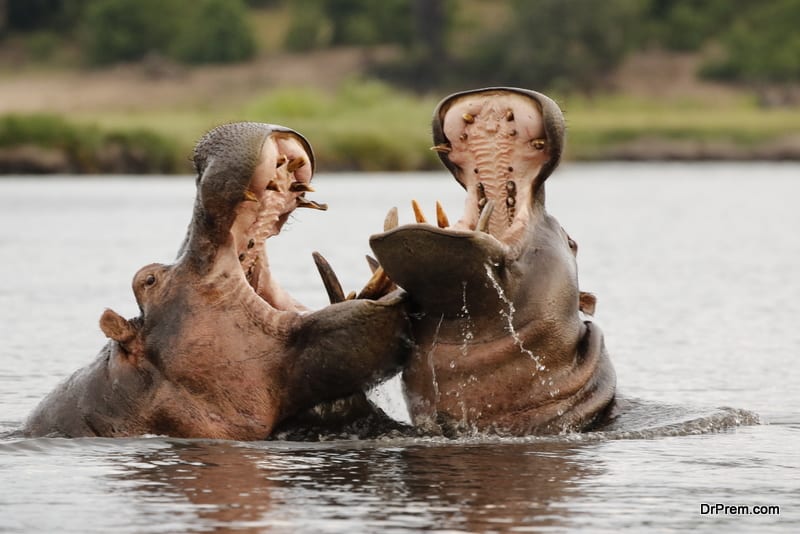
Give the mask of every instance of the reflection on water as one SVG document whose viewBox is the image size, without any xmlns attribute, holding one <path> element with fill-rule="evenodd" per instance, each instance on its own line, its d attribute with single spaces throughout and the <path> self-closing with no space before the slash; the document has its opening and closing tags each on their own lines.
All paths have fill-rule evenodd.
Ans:
<svg viewBox="0 0 800 534">
<path fill-rule="evenodd" d="M 59 440 L 0 437 L 0 532 L 151 533 L 196 532 L 414 532 L 422 530 L 485 532 L 752 531 L 800 532 L 797 444 L 800 437 L 800 366 L 796 365 L 800 334 L 794 321 L 799 312 L 800 214 L 792 200 L 800 194 L 798 165 L 718 165 L 568 165 L 548 181 L 548 208 L 580 244 L 579 264 L 582 289 L 598 294 L 598 316 L 624 397 L 635 400 L 607 432 L 542 439 L 467 438 L 457 441 L 407 438 L 313 443 L 181 441 L 156 438 Z M 129 280 L 145 263 L 172 261 L 189 220 L 194 192 L 191 177 L 176 179 L 25 179 L 0 181 L 0 433 L 18 428 L 25 414 L 61 379 L 90 360 L 104 342 L 96 322 L 105 306 L 133 316 L 137 314 Z M 279 281 L 302 302 L 316 308 L 328 301 L 311 262 L 311 250 L 320 250 L 333 265 L 347 290 L 359 288 L 370 275 L 364 260 L 369 232 L 381 230 L 384 213 L 394 203 L 401 207 L 401 223 L 413 220 L 408 200 L 416 197 L 426 207 L 441 199 L 453 220 L 461 212 L 463 192 L 449 176 L 318 176 L 314 186 L 331 207 L 329 213 L 298 213 L 268 250 Z M 736 505 L 780 505 L 780 516 L 701 516 L 702 502 Z M 401 410 L 397 392 L 383 395 L 383 402 Z M 751 412 L 757 413 L 765 424 L 752 426 Z"/>
<path fill-rule="evenodd" d="M 563 517 L 552 511 L 555 504 L 579 491 L 576 481 L 594 475 L 599 468 L 579 463 L 574 454 L 579 445 L 551 441 L 538 444 L 500 444 L 494 447 L 465 444 L 438 444 L 348 448 L 342 444 L 326 448 L 286 448 L 220 443 L 171 441 L 170 447 L 151 450 L 139 457 L 125 459 L 122 470 L 113 475 L 132 502 L 162 502 L 173 507 L 175 502 L 187 502 L 196 519 L 183 518 L 190 530 L 197 519 L 197 529 L 221 528 L 256 531 L 263 526 L 305 528 L 309 531 L 344 530 L 355 521 L 383 529 L 419 529 L 436 526 L 481 533 L 505 525 L 552 527 L 563 524 Z"/>
</svg>

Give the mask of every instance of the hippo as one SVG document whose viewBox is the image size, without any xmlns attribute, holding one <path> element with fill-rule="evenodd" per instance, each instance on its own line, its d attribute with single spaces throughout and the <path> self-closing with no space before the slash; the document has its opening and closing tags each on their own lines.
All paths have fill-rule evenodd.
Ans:
<svg viewBox="0 0 800 534">
<path fill-rule="evenodd" d="M 467 194 L 463 217 L 452 226 L 438 202 L 436 224 L 428 224 L 417 203 L 413 202 L 417 223 L 398 226 L 396 207 L 388 212 L 383 232 L 370 237 L 370 245 L 387 276 L 409 294 L 413 334 L 416 346 L 401 378 L 413 424 L 444 433 L 480 432 L 507 435 L 547 434 L 587 430 L 601 423 L 613 406 L 616 380 L 600 328 L 587 318 L 594 313 L 595 295 L 579 291 L 576 262 L 577 244 L 545 209 L 545 181 L 558 165 L 564 148 L 565 128 L 562 112 L 554 101 L 540 93 L 516 88 L 496 87 L 456 93 L 442 100 L 435 109 L 433 120 L 434 150 Z"/>
<path fill-rule="evenodd" d="M 399 370 L 411 349 L 403 297 L 396 294 L 383 297 L 366 287 L 358 299 L 346 299 L 316 311 L 306 309 L 277 284 L 268 267 L 265 240 L 277 233 L 295 208 L 323 209 L 327 206 L 306 198 L 314 168 L 313 151 L 304 137 L 289 128 L 259 123 L 232 123 L 212 129 L 198 143 L 194 151 L 197 191 L 193 214 L 184 243 L 174 264 L 150 264 L 137 271 L 131 285 L 141 314 L 129 320 L 108 309 L 100 317 L 100 328 L 109 340 L 94 361 L 68 378 L 43 400 L 24 423 L 23 433 L 32 436 L 128 436 L 154 434 L 178 437 L 247 440 L 265 439 L 281 421 L 325 401 L 343 398 Z"/>
</svg>

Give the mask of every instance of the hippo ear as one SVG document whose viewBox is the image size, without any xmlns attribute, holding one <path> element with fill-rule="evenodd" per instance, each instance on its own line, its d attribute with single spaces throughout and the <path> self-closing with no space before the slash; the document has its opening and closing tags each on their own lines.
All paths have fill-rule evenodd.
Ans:
<svg viewBox="0 0 800 534">
<path fill-rule="evenodd" d="M 132 322 L 127 320 L 112 310 L 106 308 L 101 317 L 99 323 L 101 329 L 107 337 L 123 345 L 133 340 L 136 335 L 136 329 Z"/>
</svg>

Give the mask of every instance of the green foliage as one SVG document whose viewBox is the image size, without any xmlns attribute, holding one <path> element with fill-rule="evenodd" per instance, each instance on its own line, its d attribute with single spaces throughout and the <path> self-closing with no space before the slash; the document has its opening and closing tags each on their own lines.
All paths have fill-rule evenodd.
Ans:
<svg viewBox="0 0 800 534">
<path fill-rule="evenodd" d="M 322 47 L 348 45 L 372 45 L 390 43 L 410 43 L 412 35 L 411 0 L 301 0 L 291 3 L 292 13 L 292 21 L 287 37 L 286 45 L 290 50 L 303 51 Z"/>
<path fill-rule="evenodd" d="M 190 63 L 238 61 L 252 57 L 255 51 L 255 41 L 246 20 L 246 11 L 240 0 L 95 0 L 87 8 L 83 26 L 84 48 L 90 63 L 99 65 L 122 61 L 139 60 L 149 53 L 156 53 Z"/>
<path fill-rule="evenodd" d="M 140 59 L 150 52 L 165 52 L 174 34 L 176 22 L 179 18 L 181 11 L 180 0 L 95 0 L 88 5 L 83 22 L 84 50 L 90 62 L 97 65 L 107 64 L 119 61 L 127 61 Z"/>
<path fill-rule="evenodd" d="M 78 125 L 58 116 L 45 114 L 23 115 L 12 114 L 0 117 L 0 147 L 35 146 L 58 150 L 65 155 L 70 166 L 64 172 L 158 172 L 167 173 L 176 172 L 179 168 L 175 144 L 156 133 L 137 129 L 107 132 L 93 126 Z"/>
<path fill-rule="evenodd" d="M 320 0 L 296 0 L 292 5 L 292 16 L 290 26 L 287 32 L 285 45 L 288 50 L 298 52 L 303 52 L 327 46 L 330 41 L 330 25 L 324 13 Z"/>
<path fill-rule="evenodd" d="M 464 60 L 466 73 L 484 85 L 507 84 L 546 89 L 553 88 L 564 91 L 578 89 L 587 90 L 618 64 L 635 41 L 636 25 L 642 4 L 634 0 L 606 0 L 600 10 L 594 0 L 541 0 L 534 2 L 523 0 L 511 0 L 513 14 L 507 24 L 494 32 L 472 49 Z"/>
<path fill-rule="evenodd" d="M 727 27 L 734 18 L 742 16 L 748 10 L 750 2 L 733 2 L 729 0 L 652 0 L 649 7 L 642 15 L 650 33 L 649 37 L 653 43 L 675 51 L 697 51 Z"/>
<path fill-rule="evenodd" d="M 189 63 L 220 63 L 241 61 L 252 57 L 255 51 L 255 40 L 247 23 L 245 7 L 240 0 L 201 0 L 194 3 L 174 41 L 172 51 L 179 60 Z"/>
<path fill-rule="evenodd" d="M 753 3 L 747 17 L 738 17 L 734 23 L 721 37 L 726 57 L 722 60 L 707 64 L 702 73 L 707 76 L 719 79 L 741 81 L 753 83 L 779 83 L 800 81 L 800 0 L 772 0 L 774 1 Z"/>
</svg>

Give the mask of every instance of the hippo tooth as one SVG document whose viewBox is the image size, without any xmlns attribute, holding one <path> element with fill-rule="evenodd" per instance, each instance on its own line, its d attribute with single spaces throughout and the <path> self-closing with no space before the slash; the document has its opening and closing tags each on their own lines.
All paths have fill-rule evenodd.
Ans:
<svg viewBox="0 0 800 534">
<path fill-rule="evenodd" d="M 476 225 L 476 231 L 481 232 L 486 232 L 488 228 L 491 215 L 494 208 L 494 200 L 488 200 L 488 201 L 482 210 L 480 216 Z"/>
<path fill-rule="evenodd" d="M 429 149 L 433 151 L 446 154 L 450 153 L 452 151 L 452 147 L 448 144 L 447 143 L 443 143 L 434 146 Z"/>
<path fill-rule="evenodd" d="M 531 140 L 530 145 L 537 150 L 541 150 L 545 148 L 546 144 L 546 139 L 542 138 L 538 138 Z"/>
<path fill-rule="evenodd" d="M 595 312 L 597 299 L 595 295 L 591 293 L 582 291 L 579 294 L 579 310 L 589 316 L 593 316 Z"/>
<path fill-rule="evenodd" d="M 421 208 L 416 200 L 411 201 L 415 217 L 417 223 L 426 223 L 427 221 L 421 209 Z"/>
<path fill-rule="evenodd" d="M 383 268 L 379 266 L 372 275 L 364 287 L 359 293 L 356 298 L 359 299 L 376 299 L 386 294 L 391 287 L 392 283 L 388 276 L 384 272 Z"/>
<path fill-rule="evenodd" d="M 289 191 L 294 192 L 315 192 L 315 189 L 309 184 L 302 182 L 297 181 L 292 183 L 289 187 Z"/>
<path fill-rule="evenodd" d="M 354 291 L 350 291 L 346 297 L 345 301 L 346 300 L 352 300 L 356 299 L 356 292 Z"/>
<path fill-rule="evenodd" d="M 294 172 L 306 164 L 306 159 L 299 157 L 289 160 L 287 167 L 287 171 L 291 173 Z"/>
<path fill-rule="evenodd" d="M 396 207 L 392 207 L 388 212 L 385 218 L 384 223 L 384 231 L 388 231 L 396 228 L 399 224 L 398 210 Z"/>
<path fill-rule="evenodd" d="M 505 119 L 510 122 L 514 120 L 514 114 L 512 110 L 510 109 L 506 112 Z"/>
<path fill-rule="evenodd" d="M 436 207 L 437 223 L 440 228 L 446 228 L 450 226 L 448 218 L 442 206 L 438 200 L 436 203 Z"/>
<path fill-rule="evenodd" d="M 309 208 L 318 210 L 322 211 L 326 211 L 328 209 L 328 205 L 324 203 L 318 203 L 312 200 L 308 200 L 302 197 L 297 197 L 297 208 Z"/>
<path fill-rule="evenodd" d="M 370 269 L 371 273 L 374 273 L 380 265 L 378 261 L 370 255 L 366 255 L 366 259 Z"/>
<path fill-rule="evenodd" d="M 331 304 L 344 301 L 345 297 L 341 284 L 338 278 L 327 260 L 322 255 L 317 252 L 313 252 L 312 256 L 321 278 L 329 298 Z"/>
<path fill-rule="evenodd" d="M 281 155 L 281 156 L 277 158 L 276 164 L 276 168 L 278 168 L 285 164 L 289 161 L 288 157 L 285 155 Z"/>
<path fill-rule="evenodd" d="M 279 187 L 276 181 L 274 180 L 270 180 L 266 187 L 266 190 L 275 191 L 277 192 L 280 191 Z"/>
<path fill-rule="evenodd" d="M 467 113 L 463 113 L 462 117 L 465 123 L 470 124 L 474 123 L 475 121 L 475 117 L 471 114 Z"/>
<path fill-rule="evenodd" d="M 244 192 L 244 199 L 245 201 L 249 201 L 258 202 L 259 200 L 257 196 L 252 192 L 248 190 Z"/>
</svg>

